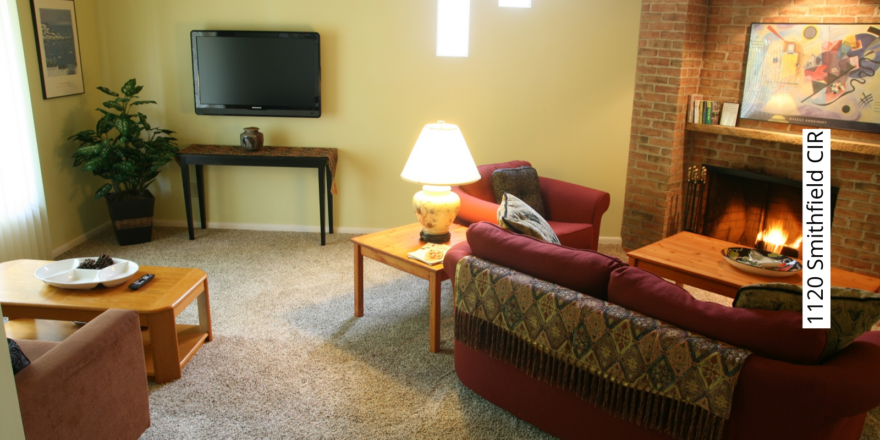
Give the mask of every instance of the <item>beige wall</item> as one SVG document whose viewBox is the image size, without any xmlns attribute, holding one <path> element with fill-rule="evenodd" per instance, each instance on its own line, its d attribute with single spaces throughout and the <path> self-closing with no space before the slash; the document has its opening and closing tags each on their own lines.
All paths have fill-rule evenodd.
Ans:
<svg viewBox="0 0 880 440">
<path fill-rule="evenodd" d="M 441 119 L 460 125 L 477 164 L 525 158 L 543 174 L 611 192 L 613 205 L 603 221 L 602 236 L 619 236 L 632 102 L 640 1 L 632 0 L 618 2 L 538 1 L 528 10 L 499 8 L 494 0 L 472 1 L 470 58 L 439 58 L 435 56 L 436 1 L 378 0 L 368 2 L 332 0 L 195 1 L 155 0 L 147 2 L 102 2 L 95 8 L 98 52 L 104 84 L 115 89 L 132 76 L 146 86 L 141 96 L 161 103 L 147 109 L 152 122 L 179 132 L 181 147 L 194 143 L 236 144 L 243 127 L 257 125 L 266 135 L 266 145 L 339 147 L 337 226 L 379 229 L 414 221 L 409 200 L 419 187 L 402 181 L 398 176 L 423 125 Z M 320 119 L 199 116 L 194 114 L 189 31 L 196 29 L 289 30 L 318 31 L 322 36 L 324 114 Z M 212 222 L 317 225 L 316 171 L 261 168 L 206 167 L 209 218 Z M 180 171 L 170 165 L 152 190 L 157 197 L 156 219 L 184 220 Z"/>
<path fill-rule="evenodd" d="M 0 349 L 0 430 L 4 439 L 13 440 L 24 440 L 24 438 L 17 393 L 9 353 L 8 346 L 2 346 Z M 5 328 L 0 324 L 0 341 L 5 341 Z M 0 316 L 2 316 L 2 309 L 0 309 Z"/>
<path fill-rule="evenodd" d="M 93 125 L 102 96 L 94 88 L 101 84 L 115 89 L 132 76 L 146 86 L 140 96 L 160 102 L 145 109 L 153 123 L 178 131 L 181 147 L 194 143 L 235 144 L 243 126 L 258 125 L 266 135 L 266 145 L 337 147 L 340 151 L 336 226 L 358 228 L 381 228 L 411 222 L 410 198 L 419 188 L 398 178 L 422 125 L 441 119 L 460 125 L 477 164 L 519 159 L 530 160 L 542 174 L 611 192 L 612 205 L 603 222 L 601 236 L 620 236 L 640 3 L 636 0 L 619 2 L 535 1 L 532 10 L 498 8 L 495 0 L 472 0 L 470 58 L 439 58 L 435 56 L 436 1 L 382 0 L 363 2 L 332 0 L 195 1 L 103 2 L 76 0 L 80 41 L 87 94 L 43 101 L 28 0 L 18 0 L 54 249 L 107 221 L 105 203 L 91 199 L 101 180 L 71 167 L 74 145 L 64 140 L 71 134 Z M 196 29 L 311 30 L 322 33 L 324 115 L 319 119 L 198 116 L 194 114 L 189 31 Z M 206 167 L 209 218 L 212 222 L 281 225 L 317 225 L 316 171 L 263 168 Z M 185 220 L 179 170 L 171 163 L 152 189 L 157 198 L 157 220 Z"/>
<path fill-rule="evenodd" d="M 77 24 L 86 94 L 43 100 L 42 89 L 33 23 L 29 0 L 17 0 L 31 98 L 52 243 L 53 250 L 108 221 L 107 209 L 103 201 L 94 201 L 93 194 L 101 184 L 100 179 L 72 167 L 73 161 L 71 156 L 76 146 L 65 139 L 80 130 L 93 128 L 96 120 L 93 109 L 99 104 L 98 97 L 93 91 L 101 84 L 96 39 L 95 0 L 76 0 Z"/>
</svg>

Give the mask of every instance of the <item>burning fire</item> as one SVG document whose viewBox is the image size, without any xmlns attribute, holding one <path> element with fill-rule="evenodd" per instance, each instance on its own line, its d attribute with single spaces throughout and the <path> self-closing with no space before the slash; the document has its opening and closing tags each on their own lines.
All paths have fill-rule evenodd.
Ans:
<svg viewBox="0 0 880 440">
<path fill-rule="evenodd" d="M 788 232 L 784 230 L 781 222 L 776 222 L 770 225 L 769 229 L 762 231 L 758 234 L 757 241 L 764 241 L 764 250 L 776 253 L 781 253 L 784 247 L 798 249 L 802 241 L 802 237 L 798 237 L 792 244 L 788 243 L 789 236 Z"/>
</svg>

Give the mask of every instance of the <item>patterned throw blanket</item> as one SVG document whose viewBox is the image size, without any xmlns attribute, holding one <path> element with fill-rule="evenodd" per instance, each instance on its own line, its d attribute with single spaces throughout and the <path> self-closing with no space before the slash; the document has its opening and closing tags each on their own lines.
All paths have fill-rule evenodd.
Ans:
<svg viewBox="0 0 880 440">
<path fill-rule="evenodd" d="M 471 256 L 461 260 L 457 266 L 455 290 L 455 339 L 472 348 L 481 350 L 493 357 L 512 364 L 534 377 L 571 392 L 620 418 L 680 439 L 720 440 L 724 423 L 729 417 L 734 390 L 739 374 L 750 352 L 676 327 L 664 322 Z"/>
</svg>

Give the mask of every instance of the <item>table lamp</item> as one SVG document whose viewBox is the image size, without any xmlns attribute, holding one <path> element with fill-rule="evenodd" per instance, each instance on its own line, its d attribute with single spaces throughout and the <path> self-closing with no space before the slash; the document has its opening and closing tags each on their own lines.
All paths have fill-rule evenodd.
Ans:
<svg viewBox="0 0 880 440">
<path fill-rule="evenodd" d="M 423 185 L 423 190 L 413 196 L 413 208 L 422 227 L 420 236 L 423 241 L 442 244 L 450 239 L 449 228 L 459 211 L 460 200 L 457 194 L 451 192 L 450 185 L 462 185 L 478 181 L 481 177 L 461 132 L 458 126 L 440 121 L 435 124 L 429 124 L 424 127 L 401 174 L 401 178 L 406 181 Z"/>
</svg>

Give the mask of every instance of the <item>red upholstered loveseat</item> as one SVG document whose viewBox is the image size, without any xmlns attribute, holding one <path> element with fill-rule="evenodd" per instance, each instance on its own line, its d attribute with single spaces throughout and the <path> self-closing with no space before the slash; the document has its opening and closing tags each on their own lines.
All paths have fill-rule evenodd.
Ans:
<svg viewBox="0 0 880 440">
<path fill-rule="evenodd" d="M 630 267 L 616 259 L 592 251 L 566 248 L 508 232 L 492 224 L 478 222 L 468 230 L 468 241 L 452 247 L 443 263 L 454 285 L 456 264 L 465 256 L 472 255 L 580 292 L 588 292 L 600 298 L 697 333 L 754 351 L 742 368 L 734 395 L 730 417 L 725 423 L 722 438 L 727 440 L 796 439 L 854 440 L 859 438 L 868 410 L 880 405 L 880 332 L 869 332 L 822 365 L 803 365 L 772 358 L 810 360 L 824 342 L 824 334 L 819 331 L 794 328 L 801 318 L 796 312 L 775 312 L 734 308 L 698 301 L 676 286 L 638 268 Z M 456 340 L 454 347 L 455 370 L 462 383 L 491 402 L 547 432 L 562 438 L 617 439 L 670 439 L 665 435 L 614 417 L 573 394 L 536 379 L 508 364 Z"/>
<path fill-rule="evenodd" d="M 602 191 L 545 177 L 539 177 L 546 219 L 563 245 L 575 248 L 597 250 L 602 216 L 610 206 L 610 195 Z M 472 184 L 452 187 L 452 191 L 459 195 L 461 204 L 456 222 L 467 225 L 481 221 L 497 223 L 497 210 L 499 206 L 495 201 L 492 185 L 492 174 L 496 169 L 532 166 L 528 161 L 511 161 L 509 162 L 479 166 L 480 180 Z"/>
</svg>

